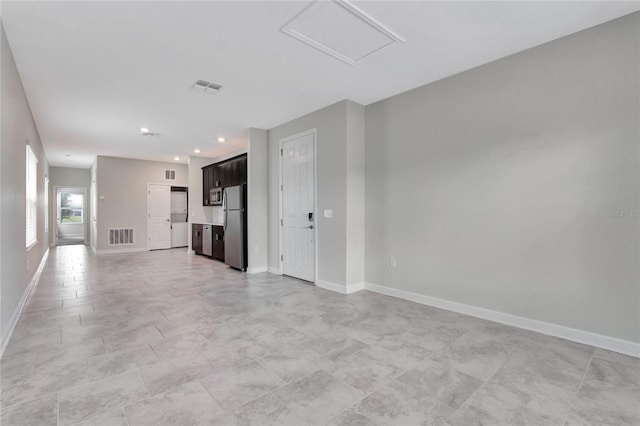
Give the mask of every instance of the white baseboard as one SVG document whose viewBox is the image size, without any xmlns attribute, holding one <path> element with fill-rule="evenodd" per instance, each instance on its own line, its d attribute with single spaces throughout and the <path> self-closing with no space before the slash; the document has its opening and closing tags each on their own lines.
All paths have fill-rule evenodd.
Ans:
<svg viewBox="0 0 640 426">
<path fill-rule="evenodd" d="M 270 273 L 278 275 L 282 275 L 280 268 L 272 267 L 268 267 L 267 270 Z"/>
<path fill-rule="evenodd" d="M 247 271 L 245 271 L 249 274 L 253 274 L 267 272 L 269 268 L 265 267 L 255 267 L 253 268 L 247 268 Z"/>
<path fill-rule="evenodd" d="M 365 283 L 365 289 L 374 292 L 411 301 L 422 304 L 468 315 L 491 321 L 537 332 L 605 349 L 635 357 L 640 358 L 640 343 L 624 340 L 564 326 L 505 313 L 415 293 L 371 283 Z"/>
<path fill-rule="evenodd" d="M 42 258 L 37 270 L 36 271 L 24 291 L 20 302 L 14 311 L 9 321 L 9 327 L 7 328 L 8 332 L 0 338 L 0 359 L 8 343 L 9 342 L 21 313 L 29 299 L 33 290 L 35 287 L 39 279 L 49 254 L 49 249 L 47 249 Z"/>
<path fill-rule="evenodd" d="M 318 287 L 333 291 L 344 294 L 346 294 L 346 286 L 331 282 L 317 279 L 314 284 Z"/>
<path fill-rule="evenodd" d="M 316 280 L 315 285 L 321 288 L 327 289 L 333 291 L 343 294 L 348 294 L 356 292 L 364 289 L 365 287 L 364 283 L 358 283 L 346 285 L 342 284 L 339 284 L 322 280 Z"/>
<path fill-rule="evenodd" d="M 346 294 L 349 294 L 357 292 L 365 289 L 365 283 L 363 282 L 359 282 L 359 283 L 346 284 Z"/>
<path fill-rule="evenodd" d="M 116 249 L 100 250 L 96 250 L 96 255 L 111 254 L 130 253 L 137 252 L 141 252 L 150 251 L 146 248 L 126 248 L 124 249 Z"/>
</svg>

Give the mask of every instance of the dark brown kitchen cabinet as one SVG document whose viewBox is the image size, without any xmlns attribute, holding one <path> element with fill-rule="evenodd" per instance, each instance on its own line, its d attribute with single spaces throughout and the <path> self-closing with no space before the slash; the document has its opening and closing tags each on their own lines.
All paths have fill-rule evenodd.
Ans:
<svg viewBox="0 0 640 426">
<path fill-rule="evenodd" d="M 209 172 L 209 177 L 208 175 L 209 181 L 209 189 L 215 188 L 215 167 L 211 166 L 210 165 Z M 210 200 L 210 203 L 214 201 L 212 200 Z"/>
<path fill-rule="evenodd" d="M 234 167 L 235 161 L 228 161 L 225 165 L 226 180 L 226 184 L 225 187 L 229 187 L 236 186 L 237 184 L 237 174 Z"/>
<path fill-rule="evenodd" d="M 203 206 L 207 206 L 211 205 L 210 194 L 210 189 L 213 188 L 214 178 L 214 166 L 207 166 L 202 168 L 203 172 Z"/>
<path fill-rule="evenodd" d="M 192 224 L 192 250 L 194 250 L 196 254 L 203 254 L 202 239 L 203 224 Z"/>
<path fill-rule="evenodd" d="M 224 261 L 225 257 L 224 244 L 224 226 L 219 226 L 213 225 L 213 258 L 219 260 Z"/>
<path fill-rule="evenodd" d="M 247 183 L 247 157 L 246 155 L 244 156 L 238 160 L 238 184 L 243 184 Z"/>
<path fill-rule="evenodd" d="M 226 188 L 247 183 L 247 154 L 242 155 L 220 162 L 202 168 L 203 172 L 203 206 L 211 206 L 210 191 L 213 188 Z"/>
<path fill-rule="evenodd" d="M 214 181 L 213 187 L 215 188 L 219 188 L 223 187 L 222 183 L 221 170 L 220 166 L 216 164 L 212 166 L 213 176 L 213 183 Z"/>
</svg>

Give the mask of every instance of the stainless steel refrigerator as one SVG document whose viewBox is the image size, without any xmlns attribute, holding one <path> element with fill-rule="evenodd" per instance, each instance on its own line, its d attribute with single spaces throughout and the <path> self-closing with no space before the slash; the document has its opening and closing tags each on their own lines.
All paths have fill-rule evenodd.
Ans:
<svg viewBox="0 0 640 426">
<path fill-rule="evenodd" d="M 224 239 L 225 263 L 231 267 L 242 270 L 246 270 L 246 260 L 247 256 L 246 247 L 246 211 L 245 204 L 246 200 L 245 193 L 245 185 L 240 185 L 227 188 L 224 190 L 223 199 L 224 223 Z"/>
</svg>

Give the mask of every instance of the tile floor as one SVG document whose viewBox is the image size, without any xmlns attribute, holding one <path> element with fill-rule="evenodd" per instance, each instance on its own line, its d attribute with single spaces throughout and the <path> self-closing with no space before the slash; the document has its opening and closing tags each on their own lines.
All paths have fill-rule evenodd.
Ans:
<svg viewBox="0 0 640 426">
<path fill-rule="evenodd" d="M 93 257 L 84 245 L 53 248 L 43 272 L 1 361 L 1 425 L 324 425 L 640 425 L 640 360 L 614 353 L 364 291 L 346 296 L 323 290 L 290 278 L 267 274 L 246 275 L 226 268 L 223 264 L 186 253 L 185 249 Z"/>
</svg>

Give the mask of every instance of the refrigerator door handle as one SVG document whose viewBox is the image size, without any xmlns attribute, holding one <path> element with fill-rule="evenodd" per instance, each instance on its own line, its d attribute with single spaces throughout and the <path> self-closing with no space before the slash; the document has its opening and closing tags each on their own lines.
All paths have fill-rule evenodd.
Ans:
<svg viewBox="0 0 640 426">
<path fill-rule="evenodd" d="M 222 202 L 223 206 L 223 221 L 224 231 L 228 230 L 227 229 L 227 213 L 228 215 L 227 208 L 227 202 L 226 189 L 223 189 L 223 198 Z"/>
</svg>

